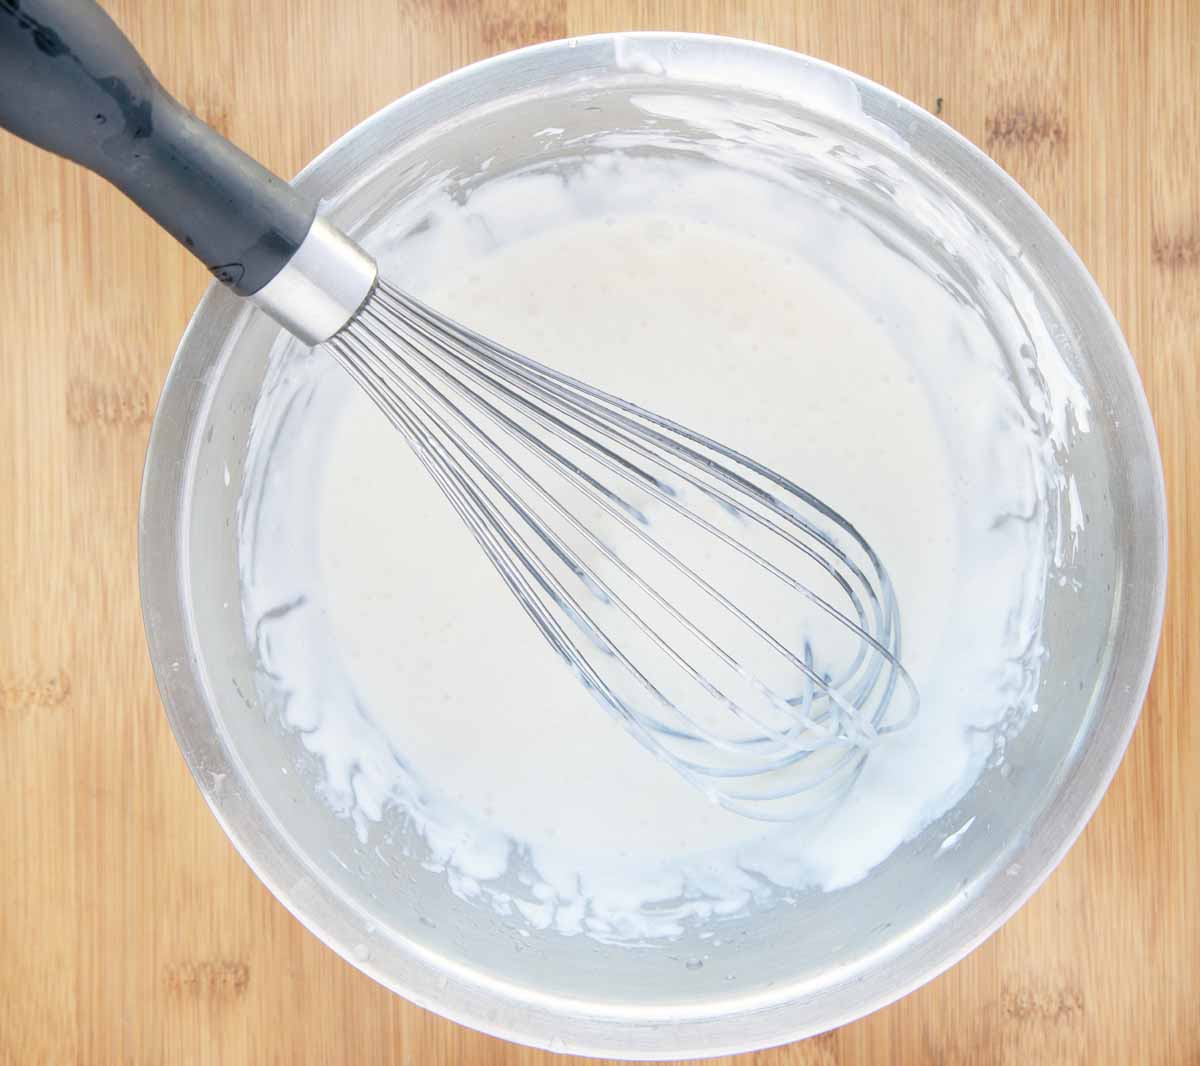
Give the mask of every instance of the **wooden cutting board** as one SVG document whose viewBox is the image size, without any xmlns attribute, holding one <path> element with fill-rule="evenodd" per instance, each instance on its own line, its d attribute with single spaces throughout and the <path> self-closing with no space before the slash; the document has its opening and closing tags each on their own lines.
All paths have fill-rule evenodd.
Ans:
<svg viewBox="0 0 1200 1066">
<path fill-rule="evenodd" d="M 206 120 L 283 174 L 291 174 L 350 126 L 427 79 L 493 53 L 540 40 L 617 29 L 687 29 L 751 37 L 811 53 L 876 79 L 935 112 L 989 152 L 1039 200 L 1082 255 L 1120 319 L 1142 371 L 1162 442 L 1173 526 L 1171 591 L 1165 635 L 1148 706 L 1114 785 L 1083 837 L 1032 902 L 969 959 L 898 1004 L 822 1037 L 741 1060 L 762 1066 L 908 1063 L 1039 1064 L 1200 1064 L 1200 600 L 1190 579 L 1200 554 L 1187 532 L 1200 524 L 1200 349 L 1200 4 L 1193 0 L 1071 0 L 1025 5 L 997 0 L 414 0 L 204 0 L 111 0 L 108 5 L 165 81 Z M 6 791 L 0 838 L 0 1062 L 13 1064 L 372 1063 L 547 1064 L 556 1058 L 461 1029 L 388 994 L 320 944 L 275 902 L 229 845 L 192 783 L 159 705 L 141 632 L 135 560 L 139 480 L 152 411 L 178 337 L 207 280 L 202 270 L 102 181 L 0 135 L 0 778 Z"/>
</svg>

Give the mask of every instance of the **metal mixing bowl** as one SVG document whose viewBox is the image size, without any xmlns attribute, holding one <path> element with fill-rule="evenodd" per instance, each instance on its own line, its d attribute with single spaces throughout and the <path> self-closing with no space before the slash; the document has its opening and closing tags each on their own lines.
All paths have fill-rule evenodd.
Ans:
<svg viewBox="0 0 1200 1066">
<path fill-rule="evenodd" d="M 954 963 L 998 927 L 1044 879 L 1091 816 L 1117 765 L 1139 714 L 1157 645 L 1165 587 L 1165 514 L 1160 461 L 1145 399 L 1122 336 L 1091 278 L 1053 225 L 998 167 L 939 120 L 878 86 L 797 54 L 729 39 L 648 33 L 563 41 L 498 57 L 443 78 L 387 108 L 342 138 L 296 179 L 348 231 L 365 236 L 387 207 L 431 179 L 479 181 L 482 158 L 493 155 L 496 172 L 521 166 L 546 146 L 535 134 L 555 126 L 580 134 L 647 119 L 628 105 L 628 94 L 672 83 L 743 105 L 788 109 L 801 122 L 831 122 L 847 140 L 887 152 L 897 136 L 910 146 L 894 158 L 1007 248 L 1092 404 L 1093 424 L 1065 457 L 1089 521 L 1073 570 L 1082 587 L 1048 587 L 1045 634 L 1052 654 L 1042 674 L 1039 712 L 1007 746 L 1008 773 L 990 769 L 956 808 L 854 886 L 831 893 L 814 892 L 723 926 L 719 943 L 689 936 L 665 946 L 606 946 L 588 938 L 529 932 L 450 893 L 441 875 L 359 844 L 351 826 L 320 799 L 301 739 L 256 698 L 255 663 L 240 615 L 235 512 L 249 427 L 278 327 L 215 286 L 202 301 L 176 355 L 154 421 L 143 488 L 140 534 L 142 599 L 149 644 L 165 707 L 190 768 L 222 826 L 257 874 L 300 921 L 350 962 L 405 997 L 463 1024 L 532 1045 L 614 1057 L 669 1058 L 729 1053 L 773 1045 L 841 1025 L 907 993 Z M 945 851 L 940 841 L 973 816 L 981 828 Z M 856 189 L 887 209 L 887 189 Z M 840 103 L 857 92 L 860 120 Z M 674 142 L 685 151 L 689 134 L 682 125 Z"/>
</svg>

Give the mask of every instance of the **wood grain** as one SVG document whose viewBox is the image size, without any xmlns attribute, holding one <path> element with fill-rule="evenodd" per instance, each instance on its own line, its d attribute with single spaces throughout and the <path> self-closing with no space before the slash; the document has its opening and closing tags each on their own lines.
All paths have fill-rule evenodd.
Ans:
<svg viewBox="0 0 1200 1066">
<path fill-rule="evenodd" d="M 1145 716 L 1110 794 L 1066 861 L 1015 919 L 963 963 L 900 1003 L 828 1035 L 742 1060 L 760 1066 L 835 1066 L 848 1063 L 1183 1064 L 1200 1063 L 1200 660 L 1200 597 L 1194 596 L 1200 458 L 1190 432 L 1200 429 L 1200 181 L 1200 5 L 1193 0 L 1063 0 L 1028 4 L 966 0 L 753 0 L 351 0 L 338 6 L 302 0 L 111 1 L 110 8 L 167 82 L 207 120 L 282 173 L 291 173 L 348 127 L 419 83 L 485 55 L 538 40 L 619 28 L 678 28 L 747 36 L 813 53 L 881 81 L 936 112 L 991 153 L 1048 209 L 1095 275 L 1124 328 L 1140 365 L 1161 435 L 1172 520 L 1172 578 L 1164 641 Z M 278 905 L 233 852 L 193 786 L 161 712 L 141 634 L 134 555 L 139 479 L 152 409 L 180 332 L 207 279 L 186 256 L 100 180 L 0 137 L 0 772 L 8 803 L 0 828 L 0 1062 L 16 1064 L 368 1063 L 542 1065 L 556 1059 L 457 1028 L 390 995 L 326 950 Z"/>
</svg>

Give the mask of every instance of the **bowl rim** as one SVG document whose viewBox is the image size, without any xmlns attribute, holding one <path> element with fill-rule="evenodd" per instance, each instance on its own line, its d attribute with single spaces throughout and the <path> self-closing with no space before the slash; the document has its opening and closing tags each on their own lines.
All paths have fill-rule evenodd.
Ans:
<svg viewBox="0 0 1200 1066">
<path fill-rule="evenodd" d="M 601 65 L 617 75 L 630 48 L 665 57 L 678 48 L 717 50 L 744 63 L 769 65 L 801 87 L 805 76 L 849 79 L 864 101 L 895 115 L 909 129 L 918 128 L 973 176 L 980 188 L 1004 195 L 1006 209 L 1036 228 L 1040 256 L 1056 260 L 1071 274 L 1108 352 L 1136 407 L 1136 425 L 1126 430 L 1150 463 L 1142 577 L 1152 585 L 1140 628 L 1128 635 L 1123 683 L 1114 685 L 1076 753 L 1075 773 L 1029 831 L 1019 872 L 993 879 L 948 922 L 932 922 L 927 935 L 879 973 L 830 993 L 814 1012 L 811 998 L 775 989 L 768 1003 L 731 999 L 731 1009 L 715 1015 L 582 1012 L 579 1003 L 482 978 L 413 943 L 400 944 L 391 959 L 364 958 L 360 949 L 370 923 L 353 905 L 315 877 L 262 808 L 216 729 L 193 625 L 187 615 L 187 516 L 194 440 L 204 421 L 208 383 L 222 362 L 218 357 L 249 313 L 213 282 L 195 309 L 167 374 L 149 438 L 139 510 L 139 575 L 145 633 L 162 702 L 186 762 L 216 819 L 254 873 L 307 929 L 354 966 L 406 999 L 463 1025 L 527 1045 L 599 1057 L 660 1060 L 724 1055 L 774 1046 L 844 1025 L 903 997 L 958 962 L 1003 924 L 1046 879 L 1090 820 L 1118 767 L 1141 711 L 1155 661 L 1167 594 L 1167 525 L 1162 463 L 1149 406 L 1131 353 L 1095 281 L 1055 225 L 1025 191 L 982 151 L 932 114 L 874 82 L 830 63 L 775 46 L 723 36 L 658 31 L 602 34 L 558 40 L 501 54 L 448 73 L 387 105 L 340 137 L 298 174 L 297 185 L 315 184 L 338 167 L 351 146 L 416 114 L 431 100 L 460 98 L 473 88 L 497 82 L 528 88 L 551 63 L 555 72 Z"/>
</svg>

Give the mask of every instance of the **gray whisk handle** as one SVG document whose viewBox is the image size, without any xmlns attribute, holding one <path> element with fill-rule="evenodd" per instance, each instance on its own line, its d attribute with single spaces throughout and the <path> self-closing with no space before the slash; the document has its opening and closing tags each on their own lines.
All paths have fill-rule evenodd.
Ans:
<svg viewBox="0 0 1200 1066">
<path fill-rule="evenodd" d="M 308 236 L 316 211 L 296 191 L 190 113 L 163 89 L 127 38 L 94 0 L 0 0 L 0 125 L 36 145 L 83 165 L 114 184 L 200 259 L 213 275 L 244 297 L 258 292 L 281 272 Z"/>
</svg>

